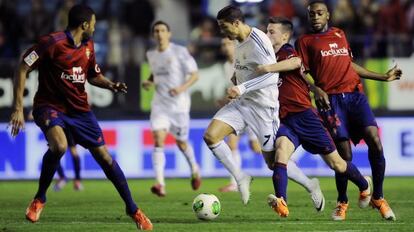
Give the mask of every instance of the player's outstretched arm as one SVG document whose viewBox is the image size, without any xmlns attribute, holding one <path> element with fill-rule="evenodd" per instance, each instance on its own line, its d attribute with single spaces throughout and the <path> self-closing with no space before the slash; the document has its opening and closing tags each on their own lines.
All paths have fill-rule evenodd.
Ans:
<svg viewBox="0 0 414 232">
<path fill-rule="evenodd" d="M 108 89 L 114 92 L 120 92 L 127 93 L 127 87 L 125 83 L 117 82 L 115 83 L 106 78 L 101 74 L 100 74 L 95 77 L 92 77 L 88 78 L 88 82 L 93 85 L 98 87 Z"/>
<path fill-rule="evenodd" d="M 30 68 L 26 63 L 22 62 L 19 65 L 14 77 L 14 97 L 12 109 L 13 110 L 11 115 L 9 124 L 11 127 L 11 134 L 14 138 L 24 127 L 25 123 L 23 111 L 23 97 L 26 79 L 27 75 L 30 70 Z"/>
<path fill-rule="evenodd" d="M 389 81 L 399 80 L 400 79 L 402 75 L 402 71 L 396 65 L 391 69 L 386 72 L 388 73 L 382 74 L 370 71 L 359 65 L 355 63 L 352 63 L 352 66 L 356 72 L 357 72 L 360 77 L 367 79 L 390 82 Z"/>
<path fill-rule="evenodd" d="M 283 72 L 295 70 L 301 67 L 301 59 L 298 57 L 292 57 L 292 58 L 278 62 L 273 64 L 265 65 L 261 65 L 257 66 L 256 71 L 257 74 L 260 75 L 271 72 L 275 73 L 279 72 Z"/>
<path fill-rule="evenodd" d="M 199 79 L 198 73 L 197 72 L 194 72 L 190 73 L 190 78 L 188 78 L 186 82 L 182 85 L 171 89 L 169 90 L 169 94 L 172 96 L 176 96 L 187 90 L 190 87 Z"/>
</svg>

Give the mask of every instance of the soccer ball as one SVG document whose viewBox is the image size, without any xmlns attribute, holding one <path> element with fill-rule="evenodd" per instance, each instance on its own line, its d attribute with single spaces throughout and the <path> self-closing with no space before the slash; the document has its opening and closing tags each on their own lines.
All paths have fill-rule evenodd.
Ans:
<svg viewBox="0 0 414 232">
<path fill-rule="evenodd" d="M 192 206 L 192 208 L 197 217 L 198 218 L 202 220 L 212 220 L 216 218 L 219 215 L 221 210 L 221 206 L 220 202 L 216 196 L 212 194 L 202 193 L 204 194 L 199 194 L 194 200 Z"/>
</svg>

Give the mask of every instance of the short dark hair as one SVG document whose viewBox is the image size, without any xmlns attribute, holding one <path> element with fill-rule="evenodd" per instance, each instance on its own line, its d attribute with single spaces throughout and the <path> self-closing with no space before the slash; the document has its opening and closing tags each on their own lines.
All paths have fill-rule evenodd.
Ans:
<svg viewBox="0 0 414 232">
<path fill-rule="evenodd" d="M 158 25 L 165 25 L 168 31 L 170 31 L 170 27 L 169 26 L 166 22 L 159 20 L 155 22 L 152 26 L 151 31 L 154 32 L 155 27 Z"/>
<path fill-rule="evenodd" d="M 84 23 L 84 22 L 88 22 L 92 19 L 92 15 L 96 15 L 92 8 L 86 5 L 82 4 L 79 4 L 74 6 L 69 10 L 68 19 L 68 29 L 73 29 L 78 27 Z"/>
<path fill-rule="evenodd" d="M 219 20 L 224 20 L 224 21 L 232 23 L 237 20 L 244 22 L 244 16 L 242 12 L 239 8 L 235 6 L 230 5 L 221 9 L 218 13 L 216 19 Z"/>
<path fill-rule="evenodd" d="M 308 7 L 309 7 L 315 4 L 324 4 L 327 8 L 329 10 L 328 4 L 323 0 L 313 0 L 308 3 Z"/>
<path fill-rule="evenodd" d="M 269 23 L 274 24 L 281 24 L 283 28 L 283 30 L 292 34 L 293 32 L 293 23 L 288 19 L 284 17 L 270 17 L 268 21 Z"/>
</svg>

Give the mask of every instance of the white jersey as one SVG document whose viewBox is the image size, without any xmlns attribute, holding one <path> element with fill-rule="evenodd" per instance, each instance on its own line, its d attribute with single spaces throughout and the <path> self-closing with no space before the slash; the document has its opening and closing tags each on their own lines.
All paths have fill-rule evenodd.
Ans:
<svg viewBox="0 0 414 232">
<path fill-rule="evenodd" d="M 278 95 L 278 88 L 277 84 L 278 80 L 278 73 L 268 73 L 258 77 L 255 75 L 255 70 L 258 65 L 268 64 L 272 64 L 277 62 L 271 41 L 264 32 L 256 28 L 252 28 L 250 35 L 241 43 L 237 44 L 235 51 L 235 68 L 237 84 L 243 84 L 243 86 L 246 90 L 253 89 L 255 90 L 248 91 L 241 96 L 240 100 L 249 100 L 254 102 L 263 107 L 279 108 Z M 259 86 L 265 82 L 270 81 L 272 78 L 272 83 L 266 87 L 257 89 L 255 85 Z"/>
<path fill-rule="evenodd" d="M 234 68 L 234 63 L 232 62 L 226 61 L 223 66 L 224 70 L 224 75 L 226 79 L 227 83 L 228 82 L 227 86 L 232 86 L 234 85 L 231 80 L 231 78 L 232 78 L 235 71 Z"/>
<path fill-rule="evenodd" d="M 152 102 L 152 108 L 162 108 L 171 112 L 189 112 L 191 103 L 189 91 L 185 91 L 179 95 L 174 97 L 169 94 L 170 89 L 183 85 L 187 80 L 189 74 L 198 70 L 197 65 L 193 57 L 189 53 L 186 47 L 171 43 L 170 43 L 168 48 L 161 52 L 157 49 L 153 49 L 147 52 L 147 58 L 154 78 L 155 90 L 156 90 Z"/>
</svg>

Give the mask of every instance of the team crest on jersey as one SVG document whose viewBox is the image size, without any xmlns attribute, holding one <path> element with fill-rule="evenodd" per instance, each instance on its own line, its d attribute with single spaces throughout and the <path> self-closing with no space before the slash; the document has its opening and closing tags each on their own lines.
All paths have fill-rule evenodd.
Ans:
<svg viewBox="0 0 414 232">
<path fill-rule="evenodd" d="M 337 32 L 334 33 L 337 37 L 342 38 L 342 36 Z"/>
<path fill-rule="evenodd" d="M 85 52 L 87 59 L 89 59 L 91 54 L 91 52 L 89 48 L 86 48 L 86 52 Z"/>
<path fill-rule="evenodd" d="M 29 66 L 32 66 L 39 58 L 38 54 L 34 51 L 31 52 L 31 53 L 24 58 L 25 63 Z"/>
</svg>

